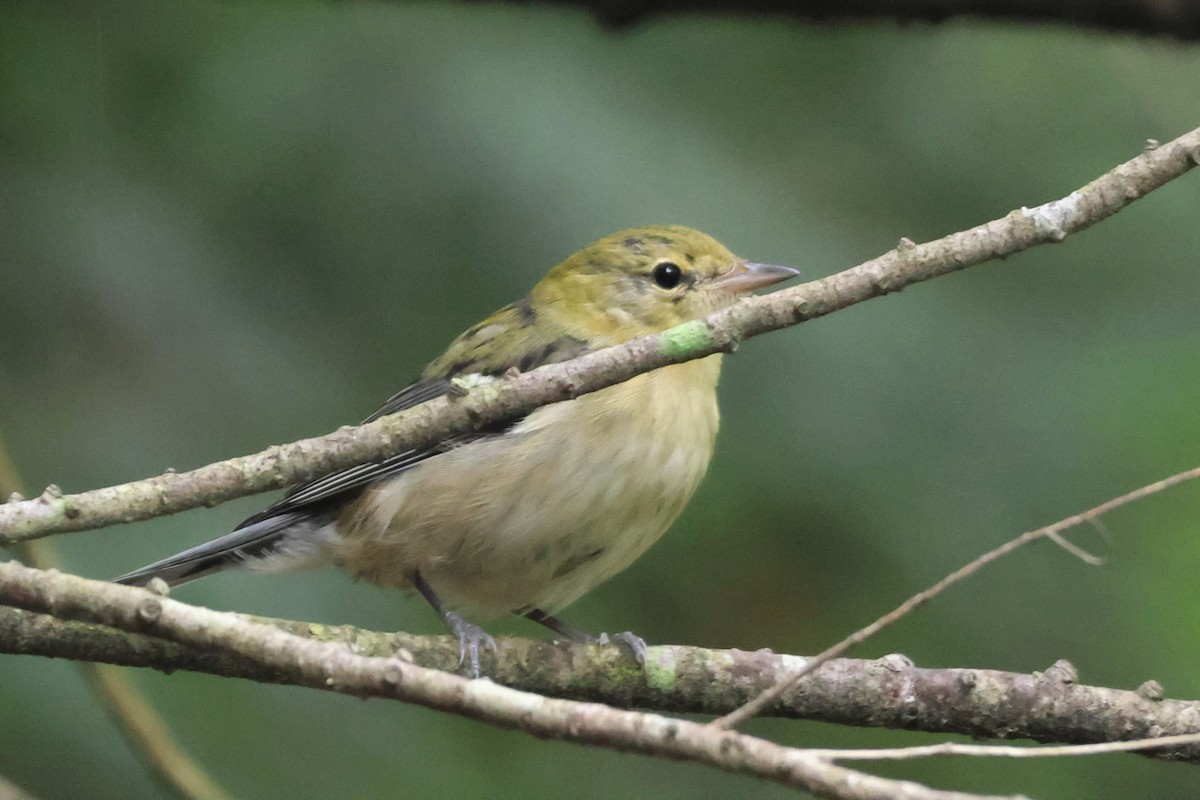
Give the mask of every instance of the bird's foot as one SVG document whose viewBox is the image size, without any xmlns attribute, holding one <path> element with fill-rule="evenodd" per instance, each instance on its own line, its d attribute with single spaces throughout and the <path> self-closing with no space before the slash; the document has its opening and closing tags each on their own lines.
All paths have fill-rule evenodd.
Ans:
<svg viewBox="0 0 1200 800">
<path fill-rule="evenodd" d="M 610 639 L 608 633 L 602 633 L 598 638 L 568 625 L 561 620 L 536 608 L 523 613 L 527 618 L 544 626 L 570 641 L 594 643 L 604 646 L 611 644 L 623 645 L 628 648 L 639 665 L 645 664 L 645 654 L 647 646 L 644 640 L 631 632 L 627 631 L 616 634 Z"/>
<path fill-rule="evenodd" d="M 496 655 L 497 645 L 495 639 L 480 627 L 465 620 L 460 615 L 447 611 L 444 615 L 444 621 L 450 633 L 457 637 L 459 642 L 460 667 L 469 657 L 470 675 L 473 679 L 481 677 L 480 664 L 480 649 L 481 645 Z"/>
</svg>

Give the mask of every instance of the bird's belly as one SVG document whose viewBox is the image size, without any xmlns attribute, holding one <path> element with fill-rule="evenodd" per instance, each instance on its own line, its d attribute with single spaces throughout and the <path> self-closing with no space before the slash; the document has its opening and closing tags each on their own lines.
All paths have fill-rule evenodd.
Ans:
<svg viewBox="0 0 1200 800">
<path fill-rule="evenodd" d="M 626 567 L 661 536 L 685 506 L 704 475 L 711 454 L 717 426 L 714 380 L 705 385 L 669 372 L 693 367 L 694 362 L 658 371 L 582 398 L 540 409 L 505 435 L 459 447 L 371 490 L 339 522 L 340 546 L 336 558 L 355 574 L 376 583 L 405 588 L 417 569 L 430 585 L 452 604 L 480 617 L 538 608 L 553 612 Z"/>
</svg>

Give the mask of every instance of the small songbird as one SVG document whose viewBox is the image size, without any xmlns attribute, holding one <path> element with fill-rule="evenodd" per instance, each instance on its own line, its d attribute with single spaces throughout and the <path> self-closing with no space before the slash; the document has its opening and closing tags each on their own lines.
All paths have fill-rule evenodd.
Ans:
<svg viewBox="0 0 1200 800">
<path fill-rule="evenodd" d="M 331 562 L 372 583 L 421 593 L 440 615 L 478 676 L 480 647 L 496 648 L 490 635 L 452 610 L 483 618 L 520 613 L 571 640 L 597 641 L 549 615 L 627 567 L 662 535 L 681 512 L 707 470 L 718 426 L 717 385 L 722 356 L 715 355 L 661 368 L 579 398 L 538 408 L 524 417 L 449 438 L 432 447 L 402 452 L 293 487 L 276 503 L 245 521 L 233 532 L 123 576 L 117 582 L 142 586 L 157 576 L 173 586 L 238 565 L 268 571 L 294 570 Z M 467 386 L 478 385 L 514 369 L 524 372 L 701 318 L 750 292 L 798 274 L 793 268 L 744 262 L 708 235 L 679 225 L 623 230 L 589 245 L 551 270 L 527 295 L 465 331 L 414 383 L 390 398 L 367 422 Z M 627 633 L 620 635 L 640 654 L 641 640 Z"/>
</svg>

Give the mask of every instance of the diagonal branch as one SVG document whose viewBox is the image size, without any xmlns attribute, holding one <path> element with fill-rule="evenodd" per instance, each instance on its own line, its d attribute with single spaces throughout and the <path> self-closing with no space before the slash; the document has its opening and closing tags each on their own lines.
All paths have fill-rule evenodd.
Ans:
<svg viewBox="0 0 1200 800">
<path fill-rule="evenodd" d="M 651 369 L 733 349 L 744 339 L 788 327 L 965 267 L 1015 254 L 1038 244 L 1057 242 L 1114 214 L 1142 196 L 1188 171 L 1200 161 L 1200 128 L 1165 144 L 1157 145 L 1065 197 L 1033 208 L 1022 208 L 991 222 L 921 245 L 903 239 L 895 251 L 823 279 L 761 297 L 750 298 L 705 319 L 578 358 L 477 387 L 463 398 L 438 398 L 411 410 L 370 423 L 190 470 L 68 496 L 52 486 L 38 498 L 0 505 L 0 546 L 60 532 L 85 530 L 170 514 L 292 484 L 402 450 L 429 445 L 449 435 L 525 414 L 537 407 L 604 388 Z"/>
</svg>

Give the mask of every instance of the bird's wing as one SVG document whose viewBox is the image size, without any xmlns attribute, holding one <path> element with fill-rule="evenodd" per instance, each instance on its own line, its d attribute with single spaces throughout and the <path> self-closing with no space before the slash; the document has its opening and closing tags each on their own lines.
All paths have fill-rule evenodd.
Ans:
<svg viewBox="0 0 1200 800">
<path fill-rule="evenodd" d="M 396 393 L 363 422 L 370 422 L 447 394 L 454 378 L 472 374 L 494 376 L 502 374 L 511 368 L 528 371 L 540 366 L 570 359 L 588 351 L 583 341 L 557 331 L 555 336 L 537 335 L 546 329 L 531 334 L 529 326 L 517 324 L 532 313 L 520 301 L 502 309 L 455 340 L 444 356 L 427 368 L 421 380 Z M 502 421 L 483 429 L 454 435 L 430 447 L 408 450 L 326 475 L 291 488 L 279 501 L 244 521 L 235 530 L 251 526 L 270 518 L 307 511 L 323 513 L 332 502 L 345 500 L 352 493 L 376 481 L 398 475 L 432 457 L 468 443 L 500 435 L 520 420 L 516 418 Z"/>
<path fill-rule="evenodd" d="M 520 419 L 513 418 L 481 430 L 454 435 L 430 447 L 409 450 L 332 473 L 291 488 L 279 501 L 250 517 L 226 535 L 120 577 L 117 582 L 141 586 L 157 576 L 174 586 L 247 561 L 265 558 L 306 538 L 316 534 L 335 519 L 343 504 L 372 482 L 396 476 L 432 457 L 468 443 L 500 435 Z M 584 342 L 545 325 L 531 326 L 535 315 L 527 300 L 506 307 L 460 336 L 443 356 L 428 367 L 420 380 L 394 395 L 364 421 L 369 422 L 448 394 L 454 378 L 469 375 L 500 375 L 513 367 L 525 372 L 539 366 L 571 358 L 588 351 Z"/>
<path fill-rule="evenodd" d="M 331 473 L 293 487 L 277 502 L 243 521 L 235 530 L 249 527 L 268 519 L 309 511 L 314 512 L 322 511 L 332 501 L 345 498 L 349 493 L 377 480 L 398 474 L 433 456 L 465 443 L 494 434 L 482 431 L 456 435 L 446 439 L 431 447 L 402 451 L 378 460 L 361 464 Z M 446 394 L 451 384 L 448 379 L 436 379 L 416 383 L 400 391 L 363 422 L 371 422 L 389 414 L 402 411 Z"/>
<path fill-rule="evenodd" d="M 313 536 L 336 518 L 339 500 L 370 482 L 402 471 L 439 452 L 485 434 L 469 434 L 450 438 L 433 448 L 405 451 L 386 458 L 329 474 L 292 488 L 281 500 L 245 520 L 229 533 L 116 578 L 117 584 L 144 585 L 157 576 L 173 586 L 194 580 L 244 562 L 267 558 L 287 542 L 305 539 L 302 530 Z M 409 408 L 444 394 L 449 390 L 450 382 L 446 379 L 417 382 L 396 394 L 366 421 Z"/>
</svg>

